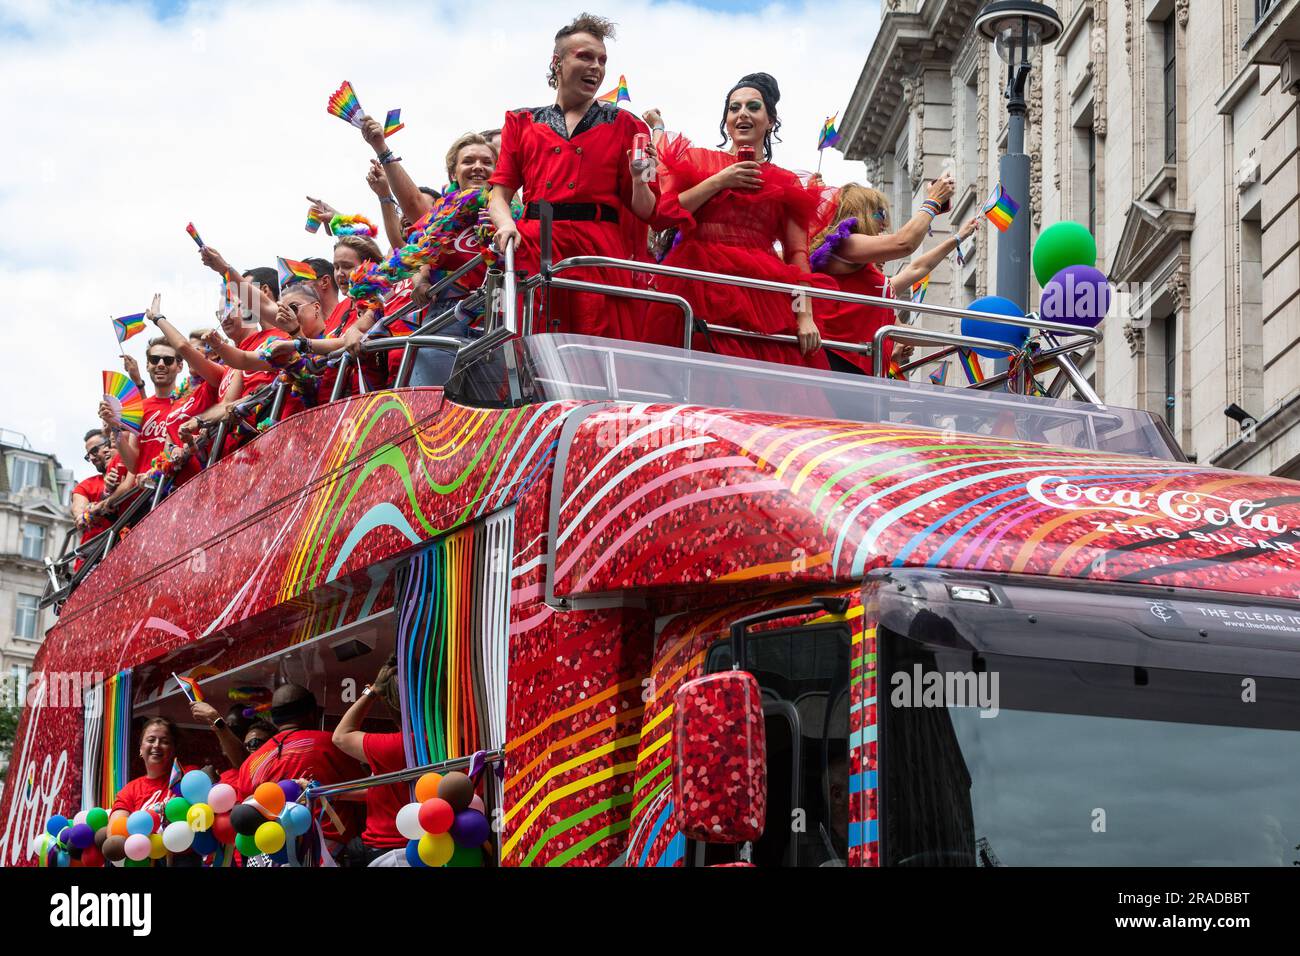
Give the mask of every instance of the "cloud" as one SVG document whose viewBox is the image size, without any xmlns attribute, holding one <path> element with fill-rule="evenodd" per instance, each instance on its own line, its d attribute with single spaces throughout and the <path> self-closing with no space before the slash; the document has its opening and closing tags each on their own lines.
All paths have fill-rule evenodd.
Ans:
<svg viewBox="0 0 1300 956">
<path fill-rule="evenodd" d="M 188 221 L 237 268 L 328 254 L 329 240 L 303 231 L 306 193 L 378 220 L 378 208 L 363 179 L 370 154 L 356 131 L 324 112 L 325 100 L 342 79 L 351 80 L 365 109 L 377 115 L 399 106 L 407 127 L 392 142 L 419 183 L 442 186 L 445 146 L 464 130 L 498 126 L 507 108 L 550 102 L 545 73 L 552 36 L 583 4 L 500 2 L 492 5 L 407 3 L 97 3 L 2 0 L 0 7 L 0 87 L 7 91 L 6 137 L 0 153 L 0 284 L 7 313 L 0 367 L 6 398 L 0 425 L 20 430 L 82 474 L 80 436 L 94 423 L 100 370 L 121 368 L 108 318 L 142 310 L 153 292 L 162 292 L 164 311 L 183 329 L 211 324 L 219 293 L 216 277 L 202 267 L 184 228 Z M 877 5 L 845 2 L 738 9 L 735 5 L 641 2 L 605 6 L 619 25 L 619 38 L 610 45 L 610 80 L 626 73 L 635 109 L 662 107 L 668 126 L 706 144 L 715 144 L 723 94 L 740 75 L 760 69 L 776 75 L 782 86 L 783 143 L 777 146 L 776 161 L 795 169 L 816 166 L 816 134 L 825 115 L 846 105 L 879 22 Z M 863 167 L 827 150 L 823 171 L 829 182 L 862 179 Z M 142 358 L 144 335 L 128 342 L 128 350 Z"/>
</svg>

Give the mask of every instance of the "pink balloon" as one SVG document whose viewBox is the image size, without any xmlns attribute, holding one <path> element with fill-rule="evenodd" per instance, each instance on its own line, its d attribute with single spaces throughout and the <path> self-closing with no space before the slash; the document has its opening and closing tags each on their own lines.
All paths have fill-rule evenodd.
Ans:
<svg viewBox="0 0 1300 956">
<path fill-rule="evenodd" d="M 138 861 L 146 859 L 150 856 L 151 844 L 149 836 L 142 834 L 132 834 L 127 837 L 124 846 L 126 856 L 133 861 Z"/>
<path fill-rule="evenodd" d="M 485 804 L 481 796 L 475 794 L 469 805 L 469 809 L 473 809 L 478 811 L 486 816 Z"/>
<path fill-rule="evenodd" d="M 237 801 L 237 794 L 234 788 L 228 784 L 220 783 L 213 786 L 210 791 L 207 802 L 217 814 L 229 812 Z"/>
</svg>

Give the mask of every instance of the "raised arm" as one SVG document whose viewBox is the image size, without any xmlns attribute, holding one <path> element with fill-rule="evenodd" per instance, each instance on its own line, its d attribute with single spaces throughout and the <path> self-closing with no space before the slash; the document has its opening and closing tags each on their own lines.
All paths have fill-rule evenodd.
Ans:
<svg viewBox="0 0 1300 956">
<path fill-rule="evenodd" d="M 251 308 L 261 321 L 272 323 L 277 307 L 261 295 L 255 283 L 237 271 L 211 246 L 204 246 L 199 250 L 202 263 L 227 281 L 237 285 L 241 302 L 248 302 Z"/>
<path fill-rule="evenodd" d="M 245 371 L 274 371 L 273 366 L 253 353 L 242 350 L 230 344 L 217 332 L 213 330 L 205 337 L 205 341 L 222 359 L 228 367 Z"/>
<path fill-rule="evenodd" d="M 901 295 L 926 276 L 950 254 L 956 249 L 959 239 L 963 240 L 972 235 L 983 220 L 980 215 L 968 220 L 956 234 L 947 237 L 930 249 L 923 252 L 911 260 L 894 276 L 889 279 L 895 294 Z"/>
<path fill-rule="evenodd" d="M 872 236 L 855 233 L 847 237 L 836 251 L 836 256 L 846 261 L 860 264 L 884 262 L 908 257 L 920 247 L 928 234 L 935 215 L 935 208 L 922 206 L 897 232 Z M 939 206 L 950 197 L 953 190 L 952 181 L 944 176 L 933 182 L 928 191 L 928 199 Z"/>
<path fill-rule="evenodd" d="M 358 698 L 345 713 L 334 730 L 332 740 L 335 746 L 358 761 L 365 761 L 364 742 L 365 733 L 360 728 L 379 690 L 386 682 L 395 679 L 396 667 L 386 662 L 380 669 L 373 684 L 366 687 Z"/>
<path fill-rule="evenodd" d="M 150 312 L 146 314 L 161 332 L 167 341 L 188 364 L 191 369 L 215 388 L 219 387 L 224 374 L 224 369 L 190 344 L 190 340 L 178 330 L 163 316 Z"/>
<path fill-rule="evenodd" d="M 366 117 L 361 130 L 363 137 L 375 152 L 377 160 L 382 166 L 390 187 L 403 215 L 414 224 L 432 208 L 433 200 L 420 190 L 403 167 L 399 157 L 394 156 L 385 139 L 382 125 L 372 117 Z"/>
<path fill-rule="evenodd" d="M 384 168 L 377 160 L 372 160 L 367 176 L 367 183 L 378 198 L 386 237 L 391 248 L 400 248 L 405 242 L 402 234 L 401 221 L 397 203 L 391 192 Z"/>
</svg>

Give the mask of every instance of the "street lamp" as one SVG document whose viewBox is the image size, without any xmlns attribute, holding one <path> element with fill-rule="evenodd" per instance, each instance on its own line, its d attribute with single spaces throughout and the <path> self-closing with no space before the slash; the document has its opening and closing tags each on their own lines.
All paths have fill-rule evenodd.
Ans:
<svg viewBox="0 0 1300 956">
<path fill-rule="evenodd" d="M 1032 67 L 1032 57 L 1040 46 L 1055 41 L 1063 29 L 1060 17 L 1049 5 L 1031 0 L 995 0 L 985 6 L 975 21 L 976 29 L 993 44 L 999 56 L 1008 66 L 1008 79 L 1005 94 L 1009 113 L 1007 151 L 1000 159 L 999 172 L 1001 184 L 1020 205 L 1020 211 L 998 241 L 997 294 L 1016 302 L 1025 312 L 1029 309 L 1030 267 L 1030 158 L 1023 152 L 1026 109 L 1025 90 Z"/>
</svg>

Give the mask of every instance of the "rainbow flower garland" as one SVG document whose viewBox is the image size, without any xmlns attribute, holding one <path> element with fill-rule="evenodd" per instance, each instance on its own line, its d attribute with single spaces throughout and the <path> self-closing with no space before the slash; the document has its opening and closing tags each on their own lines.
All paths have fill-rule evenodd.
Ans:
<svg viewBox="0 0 1300 956">
<path fill-rule="evenodd" d="M 410 276 L 426 265 L 435 267 L 444 252 L 459 233 L 469 226 L 475 225 L 481 236 L 491 228 L 484 225 L 489 189 L 452 190 L 435 201 L 433 208 L 415 224 L 407 237 L 407 244 L 395 250 L 382 263 L 368 263 L 358 267 L 351 275 L 350 295 L 360 310 L 376 310 L 381 308 L 383 298 L 397 282 Z M 483 242 L 484 260 L 492 263 L 489 243 Z"/>
</svg>

